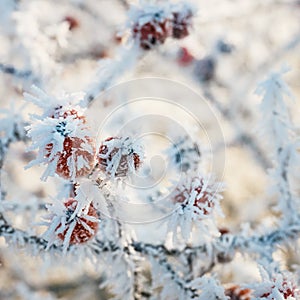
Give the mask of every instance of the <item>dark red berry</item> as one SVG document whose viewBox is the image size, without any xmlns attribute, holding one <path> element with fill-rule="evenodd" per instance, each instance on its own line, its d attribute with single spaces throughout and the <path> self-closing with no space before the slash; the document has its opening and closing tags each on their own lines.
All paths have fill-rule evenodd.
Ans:
<svg viewBox="0 0 300 300">
<path fill-rule="evenodd" d="M 77 19 L 75 17 L 71 16 L 67 16 L 64 18 L 64 22 L 65 21 L 67 22 L 69 26 L 69 30 L 73 31 L 72 30 L 77 28 L 79 27 L 79 23 Z"/>
<path fill-rule="evenodd" d="M 173 38 L 180 39 L 182 39 L 189 35 L 189 33 L 192 21 L 192 17 L 193 15 L 191 10 L 184 10 L 180 12 L 174 12 L 173 14 L 172 27 L 172 34 Z"/>
<path fill-rule="evenodd" d="M 87 213 L 87 217 L 83 216 L 77 216 L 70 222 L 77 222 L 71 234 L 69 244 L 81 244 L 86 242 L 92 238 L 96 233 L 98 229 L 98 223 L 97 219 L 98 219 L 97 211 L 91 203 Z M 64 204 L 67 210 L 66 213 L 68 218 L 70 218 L 76 209 L 78 203 L 76 199 L 70 198 Z M 68 223 L 63 233 L 59 233 L 58 236 L 63 242 L 70 226 Z M 90 217 L 95 218 L 95 221 L 88 218 Z M 56 230 L 62 226 L 59 224 Z"/>
<path fill-rule="evenodd" d="M 193 55 L 191 54 L 190 53 L 187 48 L 183 47 L 182 47 L 179 52 L 178 59 L 178 63 L 183 66 L 187 66 L 191 64 L 194 60 L 195 59 Z"/>
<path fill-rule="evenodd" d="M 129 165 L 130 161 L 132 162 L 135 170 L 139 168 L 141 164 L 141 159 L 140 154 L 136 153 L 134 149 L 128 149 L 127 154 L 122 152 L 122 145 L 120 148 L 116 146 L 109 150 L 108 143 L 113 140 L 118 140 L 121 138 L 115 137 L 109 137 L 102 143 L 99 149 L 98 158 L 98 162 L 100 170 L 101 170 L 109 175 L 113 175 L 115 177 L 126 177 L 129 172 Z M 121 150 L 121 154 L 118 164 L 115 169 L 115 174 L 111 174 L 110 170 L 108 170 L 109 163 L 112 163 L 114 156 L 120 153 Z M 107 154 L 109 155 L 106 158 L 100 157 Z"/>
<path fill-rule="evenodd" d="M 154 18 L 148 22 L 141 25 L 138 23 L 135 24 L 133 30 L 133 37 L 138 40 L 141 48 L 145 50 L 149 50 L 153 48 L 153 47 L 164 43 L 167 37 L 170 36 L 171 32 L 171 24 L 169 20 L 168 19 L 164 19 L 152 17 Z"/>
</svg>

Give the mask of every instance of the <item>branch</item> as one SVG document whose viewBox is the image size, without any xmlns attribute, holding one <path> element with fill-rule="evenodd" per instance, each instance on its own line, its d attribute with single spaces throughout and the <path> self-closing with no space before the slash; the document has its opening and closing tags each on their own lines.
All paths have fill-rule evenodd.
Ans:
<svg viewBox="0 0 300 300">
<path fill-rule="evenodd" d="M 34 82 L 36 85 L 39 81 L 39 79 L 38 78 L 34 76 L 33 72 L 30 70 L 20 70 L 13 66 L 14 65 L 9 65 L 1 63 L 0 64 L 0 72 L 10 75 L 18 79 Z"/>
</svg>

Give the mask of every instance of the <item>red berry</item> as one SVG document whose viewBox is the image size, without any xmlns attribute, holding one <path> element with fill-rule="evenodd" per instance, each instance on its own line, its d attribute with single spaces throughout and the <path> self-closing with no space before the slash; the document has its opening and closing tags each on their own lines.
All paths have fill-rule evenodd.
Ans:
<svg viewBox="0 0 300 300">
<path fill-rule="evenodd" d="M 98 219 L 97 211 L 91 203 L 88 210 L 87 215 L 77 216 L 70 222 L 70 218 L 73 214 L 76 209 L 78 204 L 77 200 L 70 198 L 64 204 L 66 208 L 66 216 L 67 218 L 66 223 L 66 227 L 63 233 L 58 233 L 57 235 L 63 242 L 70 226 L 71 222 L 77 222 L 71 234 L 69 244 L 81 244 L 86 242 L 96 235 L 98 228 L 98 221 L 91 220 L 91 218 Z M 61 224 L 57 226 L 56 231 L 62 226 Z"/>
<path fill-rule="evenodd" d="M 54 118 L 67 118 L 69 116 L 73 116 L 74 119 L 78 119 L 82 121 L 83 124 L 87 123 L 86 122 L 86 118 L 82 115 L 79 114 L 77 110 L 73 109 L 68 110 L 64 111 L 63 108 L 63 106 L 59 106 L 55 108 L 53 114 L 49 117 Z"/>
<path fill-rule="evenodd" d="M 219 231 L 221 235 L 222 236 L 230 233 L 230 230 L 228 228 L 222 227 L 217 229 L 219 230 Z"/>
<path fill-rule="evenodd" d="M 77 28 L 78 26 L 79 28 L 79 23 L 77 19 L 74 17 L 70 16 L 66 16 L 63 20 L 67 22 L 69 26 L 69 30 L 73 31 L 72 30 Z"/>
<path fill-rule="evenodd" d="M 138 40 L 142 49 L 148 50 L 156 46 L 164 43 L 166 39 L 171 33 L 171 24 L 169 20 L 161 17 L 156 17 L 154 14 L 153 19 L 141 25 L 138 23 L 135 24 L 133 30 L 133 37 Z"/>
<path fill-rule="evenodd" d="M 189 35 L 189 31 L 191 26 L 192 17 L 193 15 L 191 10 L 186 9 L 182 11 L 173 13 L 172 28 L 172 34 L 173 38 L 180 39 L 184 38 Z"/>
<path fill-rule="evenodd" d="M 229 300 L 250 300 L 251 298 L 251 293 L 250 289 L 243 289 L 237 285 L 233 285 L 235 286 L 230 287 L 225 290 L 225 295 L 229 297 Z"/>
<path fill-rule="evenodd" d="M 213 197 L 214 193 L 213 191 L 208 185 L 204 191 L 203 190 L 204 186 L 204 182 L 202 178 L 194 177 L 189 184 L 185 185 L 185 184 L 181 186 L 176 188 L 175 193 L 172 200 L 176 203 L 181 203 L 184 205 L 189 201 L 192 193 L 196 193 L 194 199 L 192 199 L 194 207 L 197 207 L 197 210 L 193 211 L 199 215 L 199 210 L 205 215 L 209 215 L 214 205 Z"/>
<path fill-rule="evenodd" d="M 194 60 L 195 59 L 193 55 L 191 55 L 187 48 L 183 47 L 182 47 L 179 52 L 178 61 L 179 64 L 183 66 L 186 66 L 192 63 Z"/>
<path fill-rule="evenodd" d="M 56 153 L 52 156 L 53 147 L 53 143 L 47 144 L 45 148 L 45 158 L 51 158 L 50 162 L 57 160 L 56 173 L 63 178 L 68 179 L 77 177 L 81 177 L 86 175 L 90 172 L 94 165 L 95 159 L 95 146 L 94 139 L 87 136 L 83 138 L 76 137 L 72 136 L 70 137 L 66 131 L 66 124 L 71 120 L 67 120 L 71 115 L 72 119 L 80 120 L 81 125 L 85 124 L 86 120 L 84 116 L 79 114 L 77 110 L 73 109 L 65 111 L 62 110 L 62 106 L 58 106 L 55 110 L 51 116 L 51 118 L 58 119 L 63 119 L 56 127 L 56 131 L 60 133 L 64 138 L 62 151 Z"/>
<path fill-rule="evenodd" d="M 114 177 L 126 177 L 129 172 L 130 165 L 132 165 L 136 171 L 140 167 L 141 163 L 141 158 L 139 154 L 133 149 L 129 143 L 129 146 L 121 143 L 120 146 L 113 146 L 110 150 L 109 146 L 109 142 L 113 141 L 122 140 L 117 137 L 109 137 L 102 143 L 99 149 L 98 158 L 98 162 L 100 170 Z M 118 165 L 113 166 L 113 161 L 116 155 L 119 155 L 119 159 L 114 163 Z M 115 170 L 113 175 L 111 168 L 107 167 L 112 166 L 114 170 Z"/>
<path fill-rule="evenodd" d="M 281 286 L 279 289 L 280 294 L 285 298 L 283 299 L 287 299 L 291 296 L 292 297 L 300 296 L 299 292 L 298 292 L 296 287 L 286 281 L 285 280 L 282 284 L 282 288 Z M 262 298 L 268 298 L 271 294 L 271 292 L 267 292 L 260 296 Z M 277 300 L 274 298 L 272 298 L 272 300 Z M 275 286 L 272 287 L 272 288 L 273 289 Z"/>
<path fill-rule="evenodd" d="M 88 137 L 84 140 L 79 138 L 73 137 L 65 137 L 63 144 L 63 151 L 56 154 L 52 161 L 58 156 L 57 166 L 56 169 L 56 173 L 63 178 L 68 179 L 74 177 L 82 177 L 86 175 L 90 172 L 93 167 L 94 163 L 94 154 L 86 150 L 85 151 L 86 144 L 92 148 L 95 153 L 94 141 Z M 53 144 L 48 144 L 46 147 L 46 153 L 45 157 L 49 158 L 51 154 L 53 148 Z M 75 164 L 75 176 L 73 175 L 72 167 L 68 164 L 68 160 L 73 156 Z M 83 158 L 88 164 L 86 164 L 81 168 L 77 168 L 79 158 Z"/>
</svg>

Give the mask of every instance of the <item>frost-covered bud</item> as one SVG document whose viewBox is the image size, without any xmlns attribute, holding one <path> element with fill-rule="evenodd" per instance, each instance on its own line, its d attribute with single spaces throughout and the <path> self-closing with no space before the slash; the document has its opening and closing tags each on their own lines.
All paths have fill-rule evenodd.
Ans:
<svg viewBox="0 0 300 300">
<path fill-rule="evenodd" d="M 65 251 L 69 245 L 85 243 L 94 237 L 97 232 L 99 222 L 97 212 L 92 203 L 83 205 L 79 205 L 79 202 L 75 198 L 70 198 L 63 203 L 58 201 L 48 208 L 51 214 L 48 218 L 49 223 L 46 223 L 49 227 L 47 231 L 45 232 L 44 237 L 49 243 L 50 246 L 56 241 L 62 241 Z"/>
<path fill-rule="evenodd" d="M 224 54 L 228 54 L 232 53 L 233 49 L 234 51 L 234 46 L 222 40 L 218 40 L 216 44 L 216 48 L 219 52 Z"/>
<path fill-rule="evenodd" d="M 110 137 L 105 140 L 101 145 L 99 149 L 98 156 L 98 163 L 99 169 L 105 173 L 108 177 L 112 178 L 116 178 L 125 177 L 136 172 L 140 166 L 142 162 L 143 156 L 143 151 L 141 147 L 133 142 L 131 138 L 127 137 L 123 138 L 117 137 Z"/>
<path fill-rule="evenodd" d="M 95 162 L 95 142 L 86 123 L 86 119 L 81 108 L 77 105 L 70 104 L 69 97 L 73 95 L 67 95 L 62 99 L 50 98 L 38 89 L 41 99 L 27 95 L 30 101 L 33 98 L 38 105 L 42 100 L 47 101 L 47 104 L 39 105 L 44 108 L 44 114 L 41 116 L 32 116 L 35 122 L 31 125 L 27 127 L 28 131 L 28 135 L 32 140 L 32 145 L 29 150 L 38 149 L 38 157 L 29 164 L 27 168 L 40 163 L 47 164 L 47 168 L 41 179 L 46 180 L 48 176 L 52 176 L 56 174 L 65 179 L 72 180 L 87 175 L 93 167 Z"/>
<path fill-rule="evenodd" d="M 171 161 L 179 171 L 187 172 L 187 171 L 191 170 L 195 171 L 198 167 L 200 162 L 201 157 L 201 153 L 198 144 L 190 139 L 188 136 L 184 136 L 186 137 L 182 137 L 176 141 L 168 151 L 168 156 L 170 157 Z"/>
<path fill-rule="evenodd" d="M 146 12 L 139 18 L 138 22 L 134 25 L 133 30 L 133 36 L 139 43 L 141 48 L 145 50 L 149 50 L 156 46 L 164 43 L 167 37 L 171 35 L 172 28 L 170 20 L 165 16 L 164 12 L 157 11 L 157 12 L 149 14 Z"/>
<path fill-rule="evenodd" d="M 194 73 L 196 77 L 196 78 L 202 82 L 206 82 L 210 81 L 215 78 L 216 65 L 216 61 L 214 57 L 211 57 L 209 56 L 197 61 L 195 64 Z"/>
<path fill-rule="evenodd" d="M 242 288 L 236 284 L 225 289 L 225 294 L 228 298 L 229 296 L 228 300 L 251 300 L 251 290 L 246 288 Z"/>
<path fill-rule="evenodd" d="M 190 30 L 192 23 L 193 12 L 191 8 L 184 4 L 182 5 L 174 6 L 173 12 L 172 25 L 172 34 L 173 38 L 180 39 L 184 38 L 189 35 Z"/>
</svg>

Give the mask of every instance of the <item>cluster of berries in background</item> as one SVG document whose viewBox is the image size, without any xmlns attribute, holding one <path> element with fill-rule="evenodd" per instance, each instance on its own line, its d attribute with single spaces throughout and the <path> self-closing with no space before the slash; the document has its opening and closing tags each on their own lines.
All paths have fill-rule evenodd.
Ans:
<svg viewBox="0 0 300 300">
<path fill-rule="evenodd" d="M 132 33 L 135 40 L 137 40 L 141 48 L 145 50 L 150 50 L 155 46 L 163 44 L 168 37 L 171 37 L 177 39 L 182 39 L 189 35 L 192 25 L 192 18 L 194 13 L 191 7 L 185 4 L 172 5 L 168 4 L 157 9 L 157 7 L 149 7 L 146 9 L 136 11 L 133 19 L 137 19 L 136 23 L 131 24 L 132 28 Z"/>
</svg>

